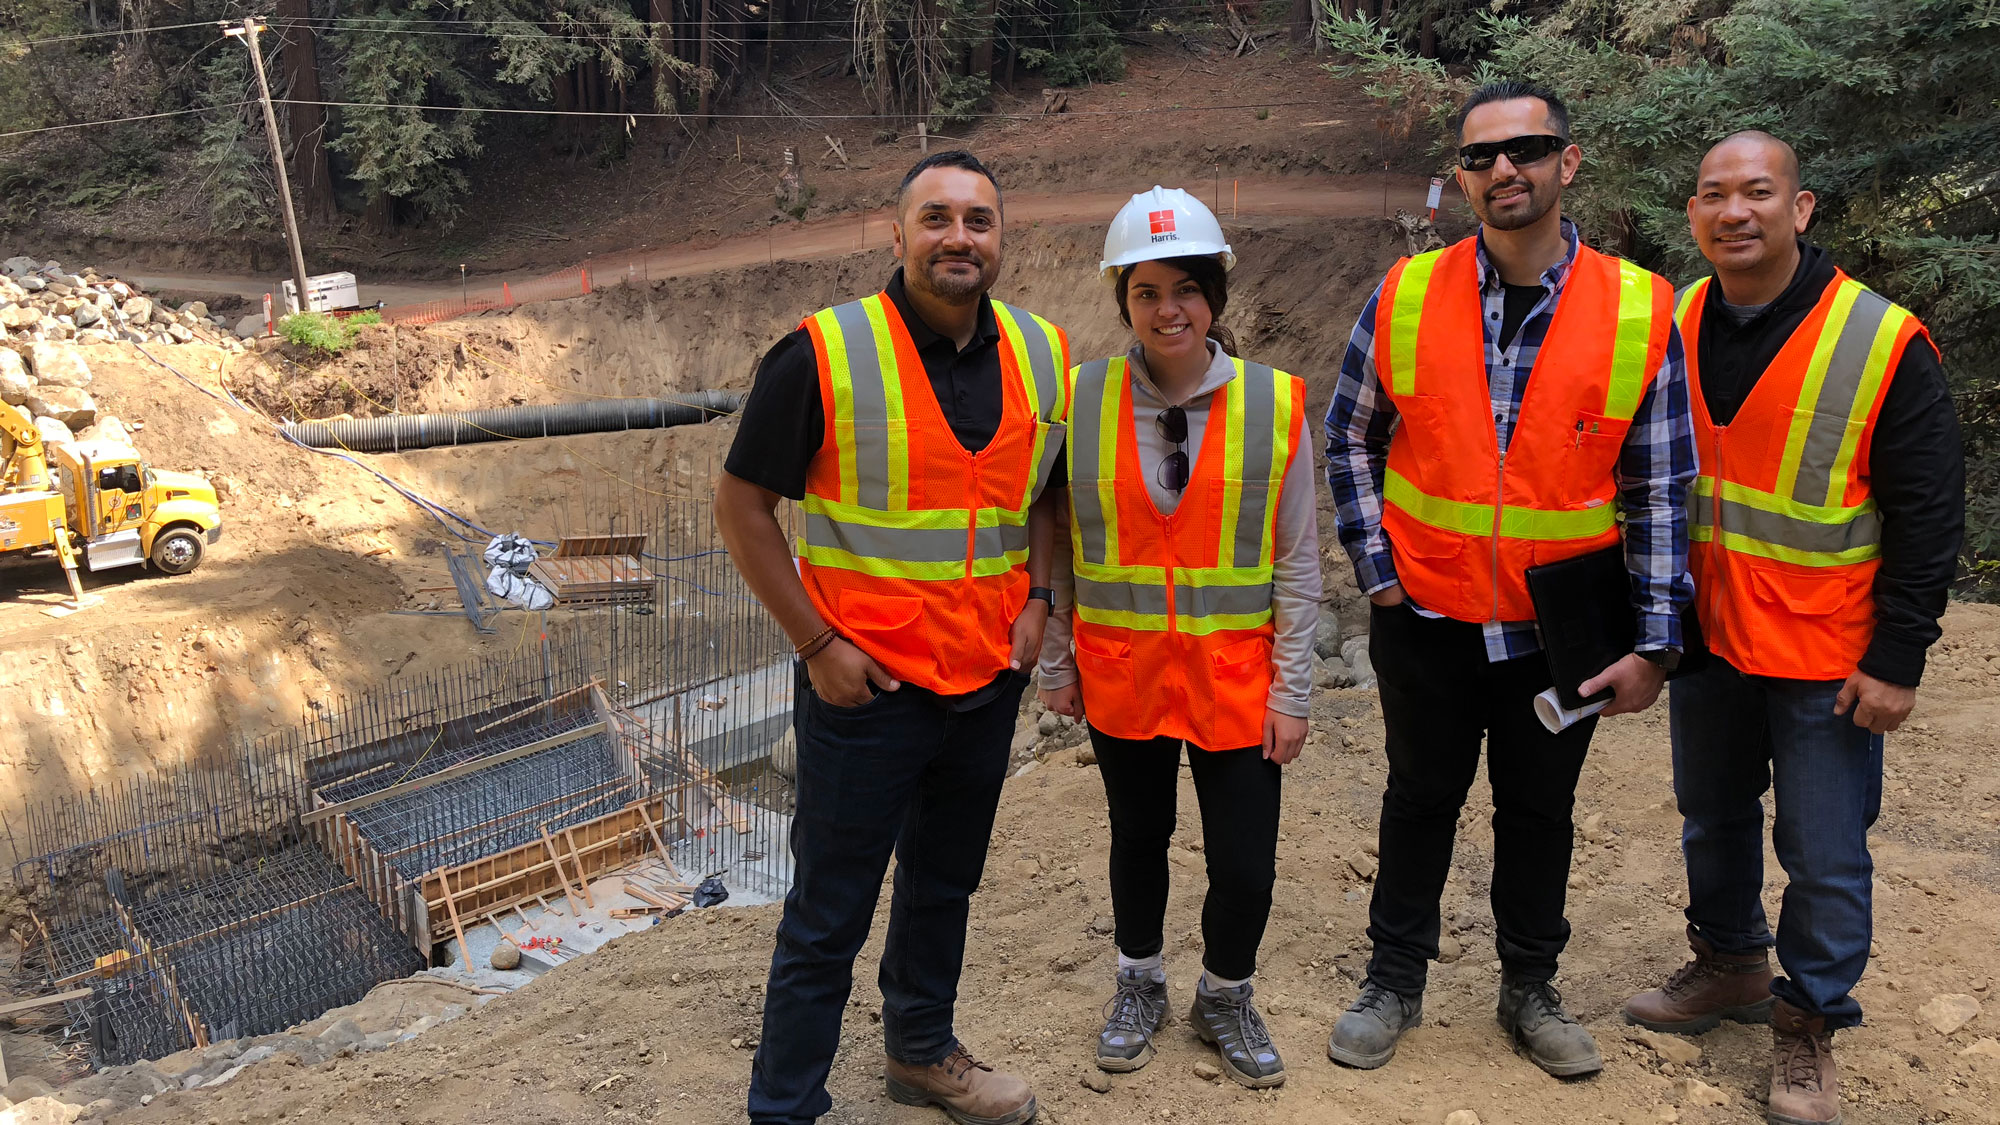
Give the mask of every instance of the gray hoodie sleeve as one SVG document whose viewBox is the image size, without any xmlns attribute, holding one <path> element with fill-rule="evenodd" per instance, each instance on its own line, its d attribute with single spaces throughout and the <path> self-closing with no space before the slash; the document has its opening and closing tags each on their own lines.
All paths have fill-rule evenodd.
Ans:
<svg viewBox="0 0 2000 1125">
<path fill-rule="evenodd" d="M 1323 591 L 1317 536 L 1318 525 L 1312 447 L 1306 432 L 1307 420 L 1303 413 L 1299 419 L 1298 449 L 1283 482 L 1275 522 L 1273 613 L 1274 617 L 1273 680 L 1267 706 L 1282 714 L 1297 717 L 1309 716 L 1313 649 Z"/>
</svg>

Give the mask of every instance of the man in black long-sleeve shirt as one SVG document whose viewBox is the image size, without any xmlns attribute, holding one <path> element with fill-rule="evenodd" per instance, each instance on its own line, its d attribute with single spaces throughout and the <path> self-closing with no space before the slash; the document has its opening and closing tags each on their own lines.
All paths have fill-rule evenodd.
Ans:
<svg viewBox="0 0 2000 1125">
<path fill-rule="evenodd" d="M 1954 572 L 1963 529 L 1964 477 L 1959 432 L 1935 347 L 1914 317 L 1840 272 L 1827 253 L 1800 240 L 1814 206 L 1790 146 L 1767 134 L 1746 131 L 1726 139 L 1706 155 L 1688 212 L 1694 236 L 1716 273 L 1683 291 L 1678 316 L 1694 385 L 1701 474 L 1692 499 L 1690 555 L 1704 630 L 1716 660 L 1674 684 L 1670 702 L 1674 771 L 1689 881 L 1688 936 L 1696 957 L 1657 989 L 1631 998 L 1626 1017 L 1660 1031 L 1699 1032 L 1725 1019 L 1775 1024 L 1768 1120 L 1783 1125 L 1826 1125 L 1841 1119 L 1830 1033 L 1862 1019 L 1851 991 L 1868 959 L 1873 918 L 1867 833 L 1880 807 L 1883 735 L 1907 718 Z M 1774 792 L 1774 848 L 1789 878 L 1775 942 L 1762 909 L 1763 793 Z M 1766 952 L 1775 944 L 1784 976 L 1773 976 Z"/>
</svg>

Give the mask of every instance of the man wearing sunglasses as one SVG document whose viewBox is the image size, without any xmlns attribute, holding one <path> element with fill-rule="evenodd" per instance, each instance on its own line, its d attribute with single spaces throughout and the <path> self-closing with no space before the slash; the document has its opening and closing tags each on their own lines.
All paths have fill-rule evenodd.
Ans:
<svg viewBox="0 0 2000 1125">
<path fill-rule="evenodd" d="M 1562 101 L 1548 89 L 1507 81 L 1478 89 L 1459 113 L 1459 184 L 1482 226 L 1458 245 L 1398 262 L 1364 308 L 1351 338 L 1326 424 L 1337 532 L 1371 601 L 1370 655 L 1377 671 L 1390 772 L 1380 820 L 1380 864 L 1370 909 L 1371 962 L 1358 1001 L 1338 1020 L 1328 1046 L 1334 1060 L 1365 1069 L 1388 1063 L 1402 1032 L 1420 1023 L 1427 962 L 1439 955 L 1440 907 L 1458 820 L 1485 739 L 1495 811 L 1491 898 L 1501 971 L 1500 1022 L 1537 1065 L 1557 1077 L 1587 1076 L 1603 1067 L 1595 1041 L 1566 1011 L 1551 981 L 1571 931 L 1564 914 L 1574 792 L 1596 720 L 1550 733 L 1534 714 L 1533 697 L 1552 686 L 1524 576 L 1527 568 L 1621 546 L 1634 583 L 1638 649 L 1579 689 L 1615 691 L 1605 716 L 1648 708 L 1679 655 L 1679 616 L 1690 600 L 1684 497 L 1696 463 L 1683 362 L 1667 281 L 1585 247 L 1559 203 L 1581 160 Z"/>
</svg>

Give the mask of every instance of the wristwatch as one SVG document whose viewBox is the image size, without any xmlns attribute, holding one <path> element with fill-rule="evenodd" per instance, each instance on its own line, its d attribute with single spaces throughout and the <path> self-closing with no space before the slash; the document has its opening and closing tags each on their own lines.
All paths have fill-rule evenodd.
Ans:
<svg viewBox="0 0 2000 1125">
<path fill-rule="evenodd" d="M 1053 590 L 1045 587 L 1031 587 L 1027 596 L 1029 600 L 1043 600 L 1053 610 L 1054 597 Z"/>
<path fill-rule="evenodd" d="M 1664 672 L 1671 673 L 1676 671 L 1680 663 L 1682 655 L 1679 651 L 1669 649 L 1658 649 L 1638 652 L 1637 655 L 1661 668 Z"/>
</svg>

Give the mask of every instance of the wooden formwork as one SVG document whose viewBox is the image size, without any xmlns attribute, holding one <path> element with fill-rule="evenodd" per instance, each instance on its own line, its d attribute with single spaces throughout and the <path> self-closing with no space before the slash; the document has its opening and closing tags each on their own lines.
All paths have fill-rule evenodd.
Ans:
<svg viewBox="0 0 2000 1125">
<path fill-rule="evenodd" d="M 651 600 L 658 580 L 642 559 L 646 536 L 642 534 L 562 537 L 553 556 L 531 562 L 528 575 L 550 590 L 558 605 L 643 603 Z"/>
<path fill-rule="evenodd" d="M 591 881 L 654 852 L 672 869 L 673 865 L 664 845 L 663 828 L 678 836 L 681 825 L 668 822 L 665 794 L 634 803 L 614 812 L 498 854 L 447 868 L 440 868 L 423 877 L 412 900 L 425 910 L 428 935 L 433 941 L 452 937 L 461 920 L 478 919 L 540 899 L 571 895 Z"/>
</svg>

